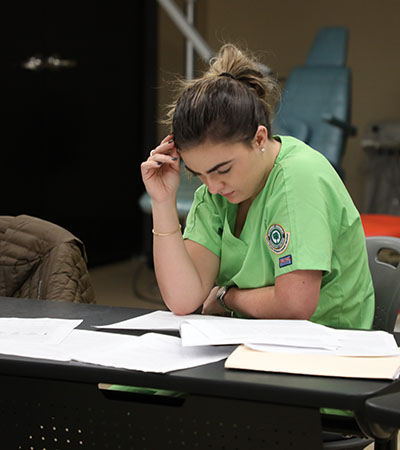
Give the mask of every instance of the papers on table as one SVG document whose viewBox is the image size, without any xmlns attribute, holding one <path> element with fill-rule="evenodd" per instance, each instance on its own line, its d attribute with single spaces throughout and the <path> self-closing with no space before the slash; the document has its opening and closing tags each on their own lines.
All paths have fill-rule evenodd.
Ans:
<svg viewBox="0 0 400 450">
<path fill-rule="evenodd" d="M 133 336 L 95 331 L 79 330 L 72 329 L 80 324 L 83 320 L 43 319 L 0 319 L 0 353 L 19 356 L 64 361 L 74 360 L 103 366 L 123 368 L 134 370 L 166 373 L 175 370 L 188 368 L 225 359 L 235 349 L 230 346 L 213 347 L 209 346 L 199 347 L 183 347 L 180 338 L 153 333 L 148 333 L 142 336 Z"/>
<path fill-rule="evenodd" d="M 168 311 L 155 311 L 150 313 L 123 321 L 114 323 L 107 325 L 99 325 L 94 328 L 115 329 L 138 330 L 151 330 L 155 331 L 159 330 L 168 331 L 179 331 L 181 324 L 189 319 L 194 320 L 204 320 L 208 321 L 213 320 L 225 320 L 230 318 L 192 314 L 184 316 L 178 316 Z"/>
<path fill-rule="evenodd" d="M 178 317 L 169 312 L 160 311 L 110 326 L 120 328 L 126 326 L 131 329 L 160 329 L 179 330 L 184 348 L 202 348 L 206 346 L 226 344 L 246 344 L 239 347 L 229 356 L 225 363 L 225 368 L 324 376 L 391 379 L 398 378 L 400 363 L 400 354 L 395 339 L 391 334 L 381 331 L 337 330 L 307 321 L 287 320 L 258 320 L 214 317 L 197 315 Z"/>
<path fill-rule="evenodd" d="M 132 319 L 105 326 L 109 328 L 148 330 L 172 330 L 179 331 L 182 339 L 182 345 L 186 347 L 199 346 L 245 344 L 250 348 L 262 351 L 297 354 L 330 354 L 352 356 L 391 356 L 400 355 L 399 349 L 392 334 L 380 331 L 338 330 L 303 320 L 274 320 L 244 319 L 199 315 L 175 316 L 172 312 L 162 311 L 157 311 Z"/>
<path fill-rule="evenodd" d="M 305 347 L 329 349 L 336 347 L 337 341 L 329 328 L 303 320 L 271 320 L 249 319 L 235 319 L 216 321 L 198 321 L 189 319 L 181 324 L 181 336 L 183 341 L 183 345 L 210 345 L 233 344 L 249 343 L 282 345 L 293 347 L 300 346 Z"/>
<path fill-rule="evenodd" d="M 400 353 L 393 336 L 389 333 L 378 331 L 337 330 L 307 321 L 291 320 L 271 320 L 241 319 L 199 315 L 176 316 L 169 312 L 159 311 L 136 318 L 103 327 L 117 329 L 174 330 L 180 332 L 181 338 L 152 332 L 139 336 L 133 336 L 97 331 L 75 330 L 82 320 L 0 318 L 0 353 L 64 361 L 74 360 L 97 365 L 163 373 L 218 361 L 227 358 L 226 367 L 281 372 L 336 376 L 352 376 L 367 378 L 391 378 L 397 376 L 397 370 L 400 365 Z M 244 344 L 232 353 L 236 344 Z M 373 366 L 379 366 L 382 371 L 376 371 Z"/>
<path fill-rule="evenodd" d="M 312 354 L 348 356 L 357 356 L 355 357 L 366 356 L 370 357 L 377 356 L 400 356 L 400 352 L 393 335 L 382 331 L 339 330 L 333 330 L 336 341 L 336 347 L 328 348 L 309 348 L 300 346 L 293 346 L 253 344 L 245 344 L 248 348 L 259 351 L 292 354 Z"/>
<path fill-rule="evenodd" d="M 83 321 L 81 320 L 42 318 L 0 318 L 0 343 L 10 340 L 15 343 L 20 342 L 41 343 L 56 344 L 60 342 L 75 328 Z"/>
<path fill-rule="evenodd" d="M 230 346 L 216 347 L 198 347 L 186 348 L 181 345 L 181 338 L 153 333 L 148 333 L 141 336 L 128 336 L 99 332 L 83 331 L 77 330 L 81 335 L 71 335 L 70 342 L 62 343 L 61 346 L 69 347 L 71 352 L 71 358 L 83 362 L 112 367 L 143 371 L 164 373 L 176 370 L 183 369 L 218 361 L 227 358 L 234 348 Z M 71 343 L 85 342 L 88 334 L 95 345 L 84 348 L 80 344 L 80 349 L 71 348 Z"/>
</svg>

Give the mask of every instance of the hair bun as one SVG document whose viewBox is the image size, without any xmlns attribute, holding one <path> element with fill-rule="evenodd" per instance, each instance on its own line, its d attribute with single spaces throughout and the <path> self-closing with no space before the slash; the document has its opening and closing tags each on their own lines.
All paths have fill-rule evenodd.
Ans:
<svg viewBox="0 0 400 450">
<path fill-rule="evenodd" d="M 271 77 L 263 75 L 256 60 L 231 44 L 226 44 L 220 50 L 217 56 L 211 60 L 209 69 L 202 77 L 192 80 L 183 80 L 180 84 L 176 99 L 171 105 L 168 113 L 171 130 L 174 134 L 175 145 L 178 149 L 183 150 L 194 147 L 205 141 L 218 142 L 241 142 L 249 144 L 253 139 L 258 127 L 262 125 L 266 127 L 268 136 L 272 136 L 271 127 L 274 109 L 279 96 L 279 89 L 277 84 Z M 237 82 L 227 81 L 229 77 Z"/>
</svg>

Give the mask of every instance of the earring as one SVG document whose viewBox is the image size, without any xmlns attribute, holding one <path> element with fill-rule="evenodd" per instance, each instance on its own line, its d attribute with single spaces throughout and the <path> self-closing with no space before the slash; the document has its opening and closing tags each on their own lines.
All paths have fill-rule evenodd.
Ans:
<svg viewBox="0 0 400 450">
<path fill-rule="evenodd" d="M 263 153 L 265 152 L 265 148 L 261 148 L 260 150 L 262 154 Z"/>
</svg>

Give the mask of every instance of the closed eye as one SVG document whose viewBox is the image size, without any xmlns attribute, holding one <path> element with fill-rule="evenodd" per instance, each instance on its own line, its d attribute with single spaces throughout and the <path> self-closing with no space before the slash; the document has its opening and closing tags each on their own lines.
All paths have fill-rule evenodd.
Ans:
<svg viewBox="0 0 400 450">
<path fill-rule="evenodd" d="M 191 169 L 185 165 L 185 167 L 186 171 L 190 173 L 193 176 L 197 176 L 195 177 L 199 176 L 199 174 Z"/>
<path fill-rule="evenodd" d="M 219 174 L 228 174 L 226 173 L 230 172 L 231 168 L 230 166 L 228 169 L 221 171 L 216 172 Z"/>
</svg>

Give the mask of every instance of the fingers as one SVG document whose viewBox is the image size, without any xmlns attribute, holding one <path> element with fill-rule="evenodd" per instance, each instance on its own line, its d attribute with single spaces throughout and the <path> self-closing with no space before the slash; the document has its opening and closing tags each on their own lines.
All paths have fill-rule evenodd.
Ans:
<svg viewBox="0 0 400 450">
<path fill-rule="evenodd" d="M 171 134 L 164 138 L 161 142 L 159 146 L 150 151 L 150 154 L 146 161 L 141 164 L 142 175 L 147 178 L 157 174 L 160 169 L 168 167 L 175 170 L 179 173 L 180 167 L 180 158 L 175 146 L 173 139 L 173 135 Z"/>
<path fill-rule="evenodd" d="M 150 156 L 154 156 L 155 154 L 166 153 L 171 154 L 174 149 L 176 151 L 174 142 L 173 137 L 173 135 L 167 135 L 161 142 L 159 146 L 158 146 L 150 152 Z"/>
<path fill-rule="evenodd" d="M 167 135 L 161 142 L 159 146 L 151 150 L 147 161 L 155 161 L 159 167 L 160 166 L 165 163 L 169 164 L 173 164 L 175 162 L 179 160 L 179 155 L 176 149 L 174 144 L 173 135 Z"/>
<path fill-rule="evenodd" d="M 167 135 L 161 142 L 160 145 L 165 143 L 171 140 L 173 140 L 173 136 L 174 138 L 173 134 L 171 134 Z"/>
</svg>

